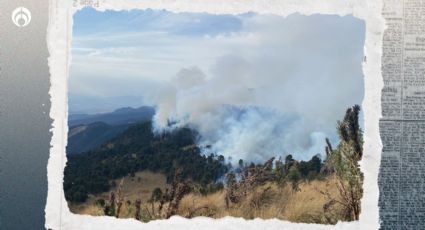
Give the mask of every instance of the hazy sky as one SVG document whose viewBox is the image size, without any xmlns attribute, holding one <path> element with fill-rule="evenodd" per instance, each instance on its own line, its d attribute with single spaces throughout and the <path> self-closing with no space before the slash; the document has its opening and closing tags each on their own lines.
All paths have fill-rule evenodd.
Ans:
<svg viewBox="0 0 425 230">
<path fill-rule="evenodd" d="M 344 17 L 319 15 L 307 16 L 296 14 L 285 17 L 249 13 L 241 15 L 220 15 L 184 13 L 175 14 L 165 11 L 143 10 L 98 12 L 87 7 L 75 14 L 72 47 L 72 61 L 69 84 L 70 102 L 70 112 L 99 112 L 125 106 L 157 105 L 159 109 L 154 121 L 160 130 L 168 120 L 176 120 L 178 125 L 192 124 L 204 134 L 203 144 L 213 143 L 216 151 L 225 151 L 232 156 L 250 157 L 255 160 L 262 160 L 270 155 L 264 152 L 305 152 L 308 157 L 323 150 L 323 138 L 327 136 L 336 139 L 335 128 L 336 120 L 341 119 L 347 107 L 361 103 L 363 98 L 363 77 L 360 64 L 363 58 L 364 22 L 351 16 Z M 243 154 L 235 153 L 241 149 L 245 149 Z M 251 157 L 254 152 L 259 156 Z"/>
</svg>

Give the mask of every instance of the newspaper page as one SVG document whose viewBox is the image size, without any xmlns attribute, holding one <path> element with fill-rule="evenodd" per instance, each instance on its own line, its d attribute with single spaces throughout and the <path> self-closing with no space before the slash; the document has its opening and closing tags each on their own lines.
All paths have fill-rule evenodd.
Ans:
<svg viewBox="0 0 425 230">
<path fill-rule="evenodd" d="M 425 48 L 425 0 L 385 0 L 383 10 L 383 15 L 386 20 L 387 28 L 384 33 L 383 44 L 382 71 L 384 82 L 384 87 L 382 91 L 382 118 L 380 122 L 380 129 L 383 146 L 379 179 L 380 193 L 380 205 L 381 229 L 422 229 L 425 225 L 425 197 L 423 192 L 425 181 L 424 173 L 425 173 L 423 150 L 424 146 L 425 112 L 425 80 L 424 76 L 425 70 L 425 58 L 424 54 Z"/>
</svg>

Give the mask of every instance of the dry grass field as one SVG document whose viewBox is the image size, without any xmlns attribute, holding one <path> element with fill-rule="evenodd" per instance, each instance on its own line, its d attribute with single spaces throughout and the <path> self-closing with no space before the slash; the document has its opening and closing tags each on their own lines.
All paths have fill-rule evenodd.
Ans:
<svg viewBox="0 0 425 230">
<path fill-rule="evenodd" d="M 331 176 L 323 180 L 316 180 L 309 182 L 302 182 L 299 186 L 299 190 L 293 190 L 291 184 L 278 185 L 277 183 L 269 182 L 263 185 L 256 187 L 253 191 L 248 191 L 245 197 L 240 203 L 232 204 L 228 209 L 225 202 L 226 190 L 223 189 L 217 192 L 206 195 L 202 195 L 198 193 L 192 192 L 184 196 L 180 203 L 177 213 L 177 215 L 188 218 L 192 218 L 198 216 L 205 216 L 213 218 L 221 218 L 227 216 L 242 217 L 246 219 L 260 218 L 265 219 L 277 218 L 294 222 L 334 224 L 341 218 L 339 214 L 342 207 L 338 203 L 330 205 L 330 200 L 323 193 L 328 193 L 334 198 L 338 198 L 339 194 L 336 185 L 336 181 Z M 142 202 L 141 208 L 142 216 L 142 220 L 147 221 L 164 217 L 151 215 L 160 206 L 159 202 L 151 203 L 148 202 L 154 189 L 158 187 L 164 190 L 167 186 L 165 177 L 161 174 L 149 172 L 139 172 L 133 177 L 126 177 L 114 181 L 118 185 L 111 190 L 115 192 L 122 180 L 121 190 L 124 201 L 123 207 L 118 218 L 134 218 L 136 210 L 134 203 L 139 198 Z M 95 196 L 91 195 L 85 203 L 76 205 L 70 204 L 71 211 L 78 214 L 99 215 L 104 215 L 102 206 L 95 202 L 99 199 L 108 200 L 110 193 L 106 192 Z"/>
<path fill-rule="evenodd" d="M 242 217 L 246 219 L 252 219 L 256 218 L 269 219 L 276 218 L 293 222 L 314 223 L 334 223 L 333 219 L 337 218 L 330 212 L 325 210 L 326 205 L 330 201 L 319 192 L 326 192 L 338 198 L 338 191 L 332 178 L 327 180 L 307 182 L 301 184 L 298 191 L 294 191 L 290 184 L 280 186 L 275 183 L 270 183 L 257 187 L 252 191 L 247 193 L 246 198 L 239 203 L 233 205 L 226 209 L 225 200 L 225 190 L 220 191 L 206 196 L 191 193 L 185 196 L 182 201 L 179 210 L 179 215 L 187 217 L 206 216 L 214 218 L 219 218 L 227 216 Z M 333 208 L 335 213 L 338 213 L 341 207 L 335 204 Z"/>
<path fill-rule="evenodd" d="M 111 189 L 111 191 L 116 191 L 118 186 L 122 181 L 122 186 L 121 190 L 124 200 L 125 206 L 129 206 L 128 208 L 124 208 L 121 217 L 134 217 L 134 210 L 131 209 L 132 204 L 138 199 L 141 199 L 142 204 L 147 204 L 146 203 L 150 198 L 153 190 L 158 187 L 164 190 L 167 185 L 166 182 L 166 177 L 162 174 L 158 173 L 154 173 L 147 171 L 137 172 L 133 178 L 129 176 L 119 179 L 113 181 L 117 186 Z M 90 195 L 86 202 L 81 204 L 77 204 L 69 203 L 69 208 L 73 213 L 93 215 L 104 215 L 102 207 L 96 203 L 97 200 L 102 199 L 106 201 L 109 200 L 110 192 L 106 192 L 99 194 L 95 195 Z M 127 201 L 130 201 L 130 205 L 127 204 Z"/>
</svg>

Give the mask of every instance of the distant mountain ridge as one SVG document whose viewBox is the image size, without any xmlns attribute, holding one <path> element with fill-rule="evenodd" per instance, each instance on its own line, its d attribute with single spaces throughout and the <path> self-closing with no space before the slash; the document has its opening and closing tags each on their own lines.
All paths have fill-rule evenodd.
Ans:
<svg viewBox="0 0 425 230">
<path fill-rule="evenodd" d="M 108 141 L 116 137 L 128 129 L 131 125 L 142 122 L 150 121 L 154 115 L 155 111 L 153 107 L 142 106 L 144 107 L 135 108 L 127 107 L 118 109 L 110 113 L 96 114 L 92 115 L 86 114 L 78 114 L 70 115 L 68 123 L 69 124 L 68 141 L 66 149 L 67 155 L 78 154 L 83 153 L 96 148 Z"/>
<path fill-rule="evenodd" d="M 132 123 L 143 122 L 149 120 L 151 120 L 155 113 L 155 108 L 148 106 L 141 106 L 143 107 L 135 108 L 127 107 L 118 109 L 110 113 L 92 114 L 94 115 L 86 114 L 73 114 L 69 115 L 68 122 L 69 128 L 77 125 L 94 123 L 95 122 L 102 122 L 111 125 L 118 125 Z"/>
</svg>

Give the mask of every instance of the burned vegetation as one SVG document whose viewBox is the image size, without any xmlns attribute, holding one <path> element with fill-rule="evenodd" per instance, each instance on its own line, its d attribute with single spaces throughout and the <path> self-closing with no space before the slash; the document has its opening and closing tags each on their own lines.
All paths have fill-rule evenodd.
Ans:
<svg viewBox="0 0 425 230">
<path fill-rule="evenodd" d="M 69 160 L 65 173 L 65 194 L 70 206 L 83 205 L 85 209 L 80 209 L 79 213 L 114 216 L 118 218 L 133 218 L 145 222 L 158 219 L 166 219 L 174 215 L 178 215 L 188 218 L 203 216 L 218 218 L 226 216 L 242 217 L 247 219 L 258 218 L 277 218 L 297 222 L 333 224 L 339 221 L 353 221 L 359 219 L 363 177 L 358 164 L 363 154 L 363 139 L 359 121 L 360 106 L 355 105 L 347 110 L 343 119 L 337 122 L 337 130 L 340 140 L 337 146 L 333 147 L 328 139 L 323 140 L 326 158 L 322 160 L 319 155 L 314 156 L 308 161 L 298 161 L 288 154 L 284 157 L 272 158 L 262 164 L 247 163 L 241 160 L 234 166 L 225 160 L 223 156 L 215 155 L 203 156 L 194 143 L 194 133 L 188 129 L 158 137 L 153 135 L 149 124 L 143 124 L 144 132 L 140 135 L 140 127 L 131 129 L 118 138 L 85 155 L 72 156 Z M 134 173 L 147 170 L 165 175 L 167 183 L 161 188 L 149 189 L 149 199 L 136 198 L 132 200 L 122 192 L 127 180 L 134 180 Z M 95 196 L 101 192 L 110 196 L 106 199 Z M 114 180 L 120 180 L 118 185 L 113 185 Z M 94 202 L 88 202 L 90 196 Z M 135 136 L 139 137 L 134 144 Z M 141 180 L 140 186 L 145 186 Z"/>
</svg>

